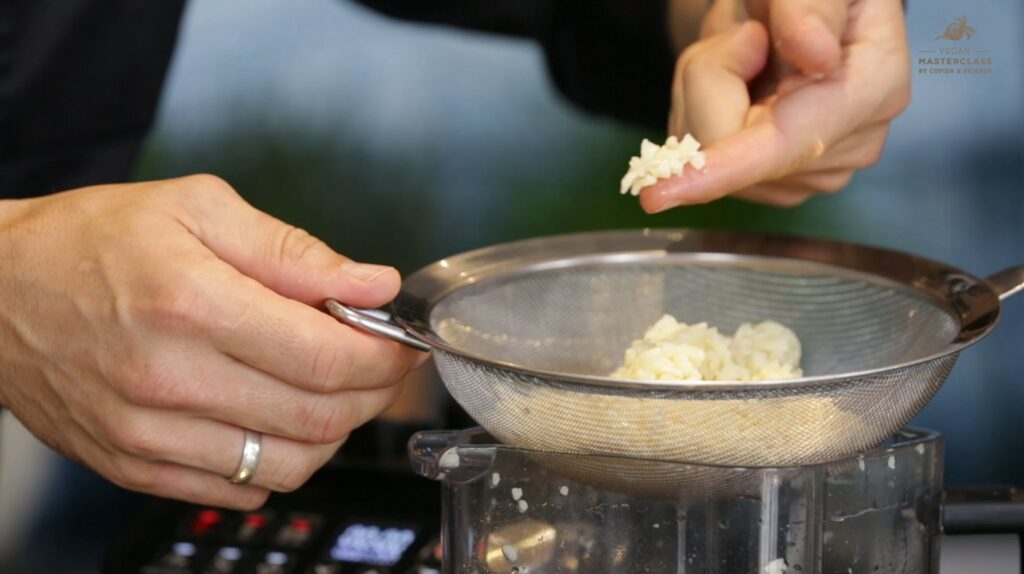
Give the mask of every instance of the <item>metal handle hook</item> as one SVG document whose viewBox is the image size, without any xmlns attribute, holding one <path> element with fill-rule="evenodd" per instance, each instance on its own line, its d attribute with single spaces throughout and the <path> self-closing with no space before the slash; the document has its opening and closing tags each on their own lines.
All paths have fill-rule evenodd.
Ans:
<svg viewBox="0 0 1024 574">
<path fill-rule="evenodd" d="M 418 350 L 426 352 L 431 351 L 431 346 L 415 337 L 395 321 L 392 315 L 384 311 L 372 309 L 359 309 L 345 305 L 333 299 L 327 299 L 324 305 L 328 313 L 343 323 L 387 338 Z"/>
<path fill-rule="evenodd" d="M 984 279 L 991 286 L 1003 303 L 1012 296 L 1024 290 L 1024 265 L 1019 265 L 1004 270 L 989 276 Z"/>
</svg>

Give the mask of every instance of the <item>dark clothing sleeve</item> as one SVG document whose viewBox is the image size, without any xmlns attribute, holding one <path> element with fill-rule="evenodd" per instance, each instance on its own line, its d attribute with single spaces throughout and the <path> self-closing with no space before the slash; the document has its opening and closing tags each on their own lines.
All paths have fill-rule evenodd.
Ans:
<svg viewBox="0 0 1024 574">
<path fill-rule="evenodd" d="M 668 38 L 666 13 L 668 0 L 355 0 L 363 5 L 397 18 L 530 38 L 539 42 L 543 49 L 551 78 L 561 93 L 577 106 L 594 113 L 661 130 L 666 126 L 670 100 L 670 89 L 675 57 Z"/>
<path fill-rule="evenodd" d="M 541 40 L 545 50 L 551 76 L 557 87 L 575 104 L 592 112 L 651 127 L 661 131 L 666 130 L 675 58 L 669 43 L 666 19 L 667 0 L 633 0 L 626 2 L 615 0 L 558 2 L 553 21 Z"/>
<path fill-rule="evenodd" d="M 87 185 L 123 181 L 128 178 L 142 141 L 152 123 L 163 82 L 173 51 L 184 0 L 1 0 L 0 5 L 0 198 L 30 197 Z M 666 124 L 673 60 L 665 28 L 666 0 L 357 0 L 374 10 L 403 19 L 534 39 L 542 46 L 553 82 L 572 103 L 591 112 L 660 129 Z"/>
<path fill-rule="evenodd" d="M 141 141 L 151 125 L 176 38 L 183 0 L 3 0 L 0 4 L 0 198 L 35 196 L 96 183 L 124 181 L 129 175 Z"/>
</svg>

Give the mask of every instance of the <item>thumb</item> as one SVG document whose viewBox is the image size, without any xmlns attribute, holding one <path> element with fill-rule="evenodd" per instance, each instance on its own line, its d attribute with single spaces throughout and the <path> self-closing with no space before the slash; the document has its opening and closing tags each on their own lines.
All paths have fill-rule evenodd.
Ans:
<svg viewBox="0 0 1024 574">
<path fill-rule="evenodd" d="M 376 307 L 393 300 L 400 287 L 400 275 L 392 267 L 355 262 L 335 252 L 323 242 L 301 229 L 285 223 L 252 207 L 222 180 L 209 176 L 191 176 L 200 182 L 190 184 L 208 188 L 200 191 L 201 200 L 190 206 L 192 217 L 184 223 L 202 243 L 221 259 L 242 273 L 283 296 L 317 306 L 328 298 L 335 298 L 347 304 L 363 307 Z"/>
<path fill-rule="evenodd" d="M 817 76 L 829 73 L 839 65 L 842 57 L 841 40 L 846 23 L 849 0 L 772 0 L 770 10 L 770 25 L 771 35 L 780 55 L 807 75 Z"/>
</svg>

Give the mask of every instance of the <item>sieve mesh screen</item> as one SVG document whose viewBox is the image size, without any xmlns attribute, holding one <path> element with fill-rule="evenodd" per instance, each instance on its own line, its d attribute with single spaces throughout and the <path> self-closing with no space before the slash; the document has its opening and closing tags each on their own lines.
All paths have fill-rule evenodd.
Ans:
<svg viewBox="0 0 1024 574">
<path fill-rule="evenodd" d="M 610 265 L 541 271 L 479 284 L 456 291 L 436 304 L 430 315 L 431 326 L 438 335 L 459 351 L 536 370 L 605 376 L 621 364 L 625 348 L 666 312 L 687 323 L 706 322 L 729 335 L 742 323 L 772 319 L 791 328 L 803 343 L 802 365 L 807 376 L 863 371 L 898 364 L 944 351 L 960 330 L 958 318 L 935 302 L 911 291 L 844 277 L 722 265 L 668 264 L 671 259 L 654 264 Z"/>
</svg>

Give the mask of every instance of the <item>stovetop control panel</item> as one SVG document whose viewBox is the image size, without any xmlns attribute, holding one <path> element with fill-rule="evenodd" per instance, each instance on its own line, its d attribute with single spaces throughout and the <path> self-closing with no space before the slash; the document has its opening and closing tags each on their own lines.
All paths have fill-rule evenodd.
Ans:
<svg viewBox="0 0 1024 574">
<path fill-rule="evenodd" d="M 439 485 L 406 472 L 371 469 L 336 469 L 323 470 L 309 484 L 294 493 L 272 496 L 265 507 L 255 512 L 236 512 L 160 500 L 152 500 L 125 535 L 108 550 L 104 573 L 175 574 L 439 574 L 441 566 Z"/>
<path fill-rule="evenodd" d="M 179 525 L 178 536 L 162 545 L 149 561 L 138 570 L 144 574 L 184 574 L 198 572 L 205 574 L 238 574 L 244 572 L 263 574 L 426 574 L 437 573 L 441 565 L 439 540 L 420 525 L 383 520 L 364 520 L 344 519 L 341 524 L 328 524 L 323 514 L 304 512 L 289 512 L 280 517 L 273 509 L 241 514 L 210 508 L 196 508 Z"/>
</svg>

